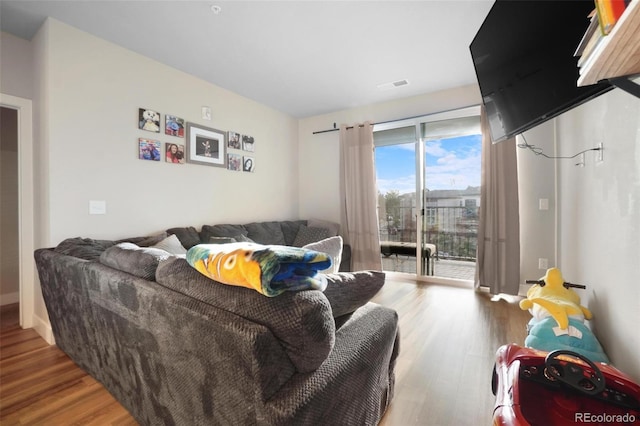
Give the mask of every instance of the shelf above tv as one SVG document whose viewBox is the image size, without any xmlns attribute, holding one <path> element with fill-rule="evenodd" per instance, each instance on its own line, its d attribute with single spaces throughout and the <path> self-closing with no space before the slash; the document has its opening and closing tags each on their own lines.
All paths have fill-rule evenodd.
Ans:
<svg viewBox="0 0 640 426">
<path fill-rule="evenodd" d="M 583 69 L 577 83 L 579 87 L 594 84 L 602 80 L 625 76 L 631 76 L 640 73 L 640 0 L 632 0 L 611 32 L 601 42 L 594 53 L 594 59 L 587 67 Z"/>
</svg>

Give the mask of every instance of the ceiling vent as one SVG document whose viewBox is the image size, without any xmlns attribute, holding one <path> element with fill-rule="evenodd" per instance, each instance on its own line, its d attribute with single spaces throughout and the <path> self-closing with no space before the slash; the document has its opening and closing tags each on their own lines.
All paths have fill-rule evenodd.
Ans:
<svg viewBox="0 0 640 426">
<path fill-rule="evenodd" d="M 409 84 L 409 80 L 404 79 L 396 81 L 387 83 L 380 84 L 376 87 L 380 90 L 387 90 L 400 87 L 405 86 Z"/>
</svg>

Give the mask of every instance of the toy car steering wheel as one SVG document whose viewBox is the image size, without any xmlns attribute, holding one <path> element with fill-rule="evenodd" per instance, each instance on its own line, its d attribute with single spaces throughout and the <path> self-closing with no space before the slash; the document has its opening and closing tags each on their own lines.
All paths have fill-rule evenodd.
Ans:
<svg viewBox="0 0 640 426">
<path fill-rule="evenodd" d="M 545 374 L 573 388 L 587 395 L 595 395 L 600 393 L 605 389 L 606 383 L 604 376 L 599 368 L 590 360 L 586 357 L 573 351 L 565 350 L 556 350 L 548 354 L 545 359 Z M 570 360 L 566 359 L 566 355 L 586 362 L 592 370 L 592 373 L 581 365 Z M 560 358 L 564 354 L 565 358 Z"/>
</svg>

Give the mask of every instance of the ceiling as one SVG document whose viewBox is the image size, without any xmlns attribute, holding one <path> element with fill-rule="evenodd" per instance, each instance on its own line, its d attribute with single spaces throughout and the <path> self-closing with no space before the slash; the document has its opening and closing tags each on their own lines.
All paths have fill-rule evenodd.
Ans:
<svg viewBox="0 0 640 426">
<path fill-rule="evenodd" d="M 278 110 L 300 118 L 477 83 L 468 47 L 494 0 L 393 1 L 191 1 L 187 0 L 173 1 L 80 0 L 70 1 L 0 0 L 0 25 L 2 31 L 30 40 L 48 16 Z M 410 84 L 396 87 L 390 83 L 406 79 Z M 212 11 L 213 4 L 220 7 L 219 14 Z"/>
</svg>

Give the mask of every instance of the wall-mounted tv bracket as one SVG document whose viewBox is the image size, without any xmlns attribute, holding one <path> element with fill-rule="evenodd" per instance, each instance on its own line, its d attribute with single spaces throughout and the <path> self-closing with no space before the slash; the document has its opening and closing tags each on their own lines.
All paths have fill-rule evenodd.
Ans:
<svg viewBox="0 0 640 426">
<path fill-rule="evenodd" d="M 617 77 L 608 79 L 608 82 L 614 86 L 619 88 L 639 98 L 640 98 L 640 85 L 631 80 L 630 76 L 623 76 L 621 77 Z"/>
</svg>

